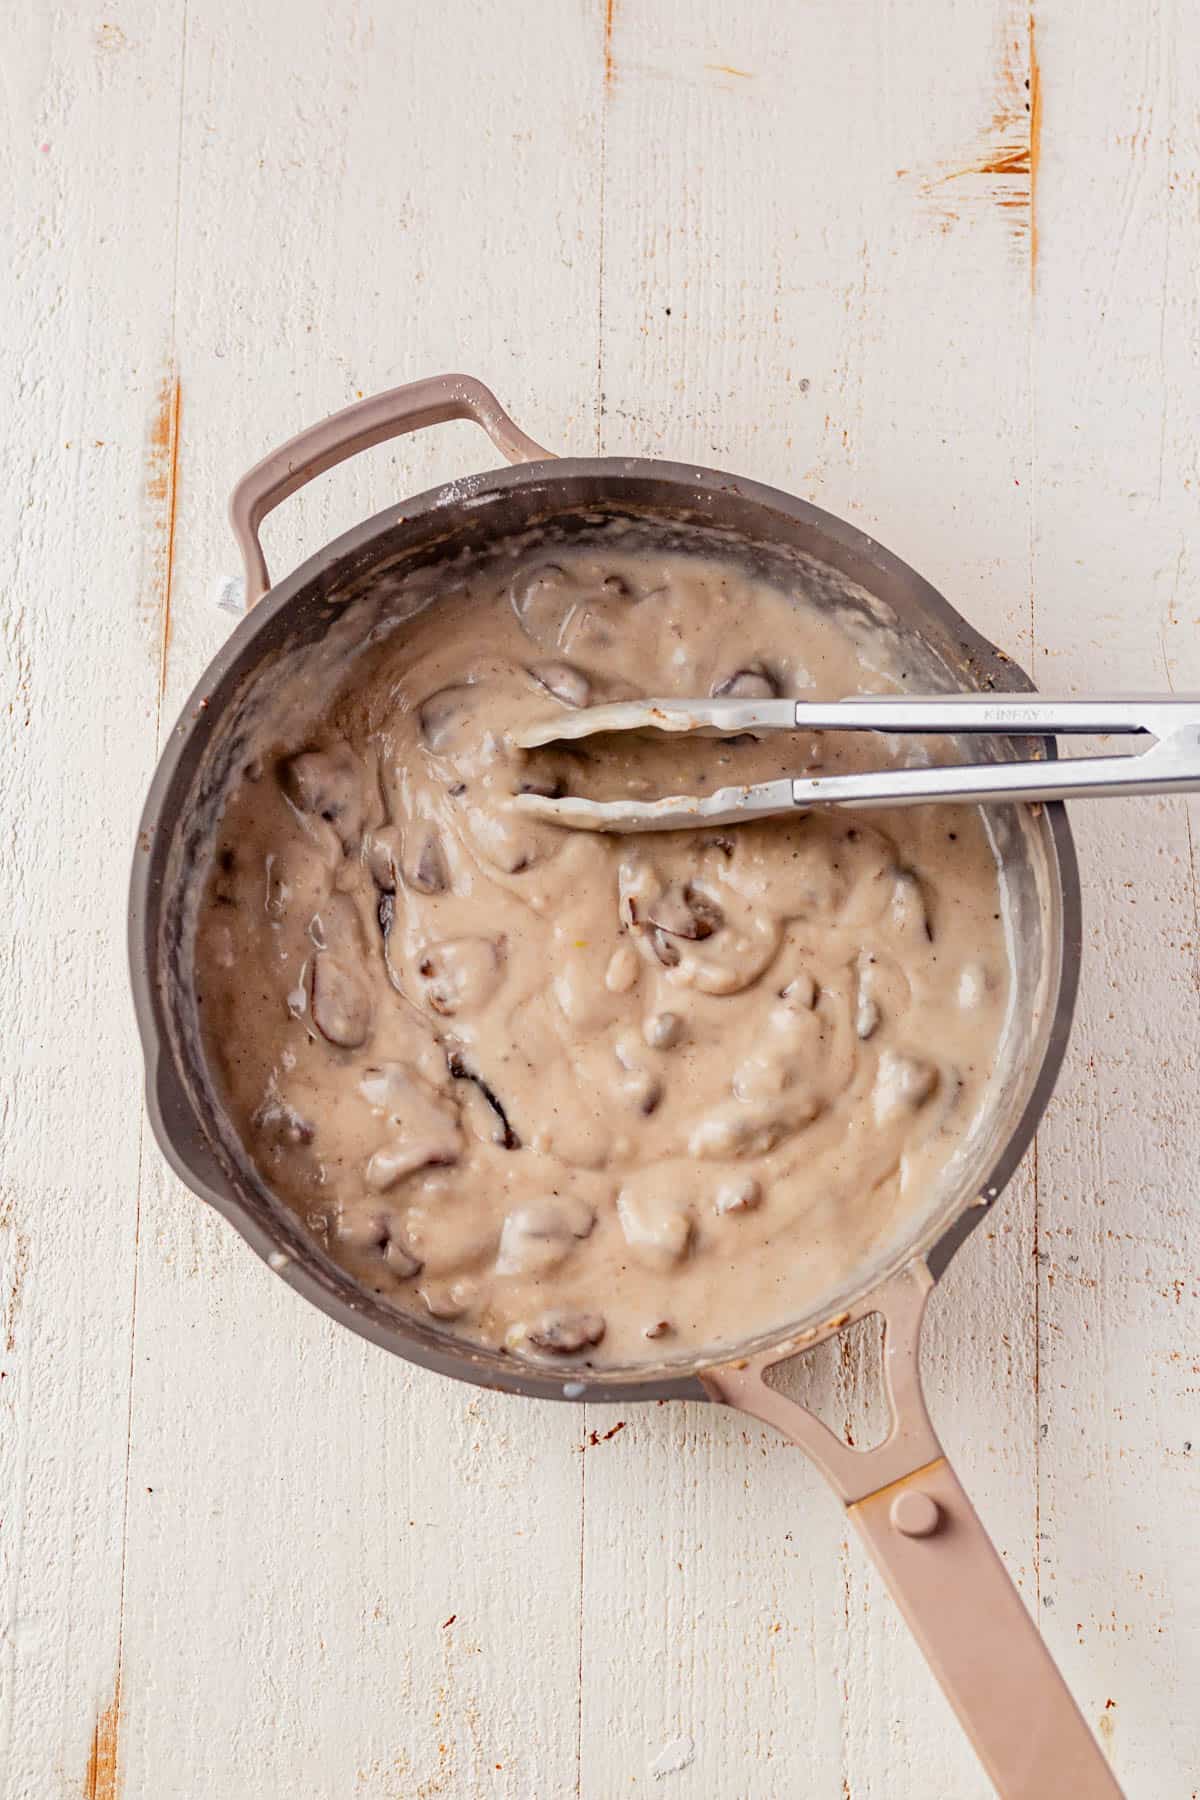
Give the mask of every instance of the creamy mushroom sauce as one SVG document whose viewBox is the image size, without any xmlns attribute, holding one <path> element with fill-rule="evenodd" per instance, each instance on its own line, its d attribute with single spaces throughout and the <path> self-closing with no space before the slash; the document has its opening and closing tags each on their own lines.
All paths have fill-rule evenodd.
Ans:
<svg viewBox="0 0 1200 1800">
<path fill-rule="evenodd" d="M 623 837 L 577 834 L 516 814 L 514 792 L 652 795 L 944 754 L 935 743 L 826 733 L 725 741 L 640 735 L 522 753 L 506 737 L 513 726 L 593 702 L 651 694 L 822 695 L 896 689 L 905 672 L 863 624 L 723 560 L 607 549 L 568 551 L 451 579 L 433 603 L 395 630 L 371 633 L 316 705 L 311 692 L 231 783 L 197 923 L 195 973 L 206 1052 L 234 1128 L 264 1180 L 365 1288 L 464 1337 L 565 1366 L 660 1362 L 785 1326 L 815 1295 L 832 1291 L 923 1202 L 978 1115 L 1001 1034 L 1011 975 L 997 862 L 980 811 L 958 807 L 815 813 L 730 828 Z"/>
</svg>

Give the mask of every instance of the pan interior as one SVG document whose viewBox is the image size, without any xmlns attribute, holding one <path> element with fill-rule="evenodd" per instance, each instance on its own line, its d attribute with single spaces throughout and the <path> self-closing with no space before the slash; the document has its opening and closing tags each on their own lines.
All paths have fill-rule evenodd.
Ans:
<svg viewBox="0 0 1200 1800">
<path fill-rule="evenodd" d="M 1001 871 L 1013 976 L 1012 997 L 987 1103 L 932 1190 L 837 1290 L 816 1293 L 800 1318 L 737 1349 L 624 1369 L 544 1370 L 471 1344 L 373 1298 L 332 1262 L 256 1174 L 220 1104 L 202 1054 L 190 961 L 195 911 L 228 777 L 287 675 L 301 664 L 314 682 L 371 632 L 402 630 L 405 618 L 432 604 L 449 569 L 526 552 L 532 543 L 584 543 L 619 533 L 623 543 L 686 555 L 734 554 L 755 571 L 832 611 L 869 654 L 873 643 L 902 656 L 914 684 L 934 692 L 1028 685 L 1010 663 L 978 638 L 920 579 L 859 535 L 805 506 L 723 478 L 690 476 L 686 487 L 660 465 L 581 464 L 535 479 L 518 470 L 467 497 L 442 491 L 362 526 L 275 590 L 240 628 L 207 678 L 203 715 L 168 789 L 162 816 L 174 815 L 157 909 L 157 1000 L 188 1116 L 163 1124 L 176 1166 L 224 1209 L 257 1249 L 319 1305 L 396 1352 L 466 1378 L 532 1392 L 659 1392 L 709 1364 L 785 1341 L 848 1310 L 914 1254 L 931 1252 L 1002 1187 L 1023 1145 L 1054 1026 L 1061 976 L 1063 921 L 1059 860 L 1049 814 L 1009 805 L 990 808 L 988 821 Z M 975 738 L 960 754 L 990 760 L 1027 753 L 1028 746 Z"/>
</svg>

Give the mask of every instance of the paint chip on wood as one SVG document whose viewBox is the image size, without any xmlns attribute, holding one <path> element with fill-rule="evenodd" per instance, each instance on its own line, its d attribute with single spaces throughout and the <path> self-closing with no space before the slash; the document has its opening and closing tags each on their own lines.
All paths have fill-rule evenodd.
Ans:
<svg viewBox="0 0 1200 1800">
<path fill-rule="evenodd" d="M 689 1735 L 673 1740 L 664 1746 L 650 1767 L 650 1772 L 657 1781 L 669 1775 L 681 1772 L 691 1764 L 695 1755 L 695 1742 Z"/>
<path fill-rule="evenodd" d="M 150 422 L 146 456 L 145 493 L 150 564 L 146 585 L 147 603 L 157 621 L 157 637 L 160 695 L 165 691 L 172 623 L 171 614 L 179 476 L 181 382 L 172 362 L 160 381 Z"/>
<path fill-rule="evenodd" d="M 121 1679 L 118 1673 L 111 1701 L 98 1716 L 92 1735 L 83 1788 L 84 1800 L 119 1800 L 119 1734 L 121 1699 Z"/>
</svg>

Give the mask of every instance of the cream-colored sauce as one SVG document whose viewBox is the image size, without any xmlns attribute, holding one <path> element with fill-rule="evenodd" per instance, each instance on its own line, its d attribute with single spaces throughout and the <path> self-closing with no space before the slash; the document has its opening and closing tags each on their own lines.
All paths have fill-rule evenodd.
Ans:
<svg viewBox="0 0 1200 1800">
<path fill-rule="evenodd" d="M 845 734 L 784 734 L 734 742 L 640 736 L 523 753 L 508 742 L 510 729 L 571 707 L 624 697 L 722 692 L 827 696 L 896 686 L 836 617 L 724 561 L 592 550 L 478 574 L 357 655 L 329 702 L 276 734 L 232 785 L 198 922 L 195 969 L 207 1053 L 233 1124 L 267 1183 L 367 1288 L 466 1337 L 569 1365 L 656 1362 L 785 1326 L 814 1293 L 836 1287 L 919 1203 L 978 1115 L 1003 1023 L 1010 979 L 997 869 L 980 812 L 958 807 L 819 813 L 709 831 L 618 837 L 568 832 L 521 815 L 508 804 L 519 789 L 646 796 L 928 756 L 932 746 Z"/>
</svg>

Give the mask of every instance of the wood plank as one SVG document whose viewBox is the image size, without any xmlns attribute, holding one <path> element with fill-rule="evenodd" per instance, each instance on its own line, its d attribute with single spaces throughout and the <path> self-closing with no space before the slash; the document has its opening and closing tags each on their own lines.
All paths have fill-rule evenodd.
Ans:
<svg viewBox="0 0 1200 1800">
<path fill-rule="evenodd" d="M 602 447 L 687 457 L 768 479 L 851 518 L 910 560 L 1015 656 L 1029 653 L 1030 214 L 1027 14 L 1012 7 L 966 8 L 942 4 L 885 8 L 869 33 L 854 10 L 828 4 L 781 11 L 689 4 L 615 10 L 606 129 Z M 583 1793 L 600 1797 L 651 1779 L 665 1746 L 673 1794 L 987 1794 L 988 1786 L 840 1511 L 798 1452 L 732 1416 L 661 1409 L 629 1419 L 626 1431 L 586 1455 Z M 933 1414 L 1019 1583 L 1032 1587 L 1035 1517 L 1032 1182 L 1024 1178 L 959 1257 L 933 1307 L 926 1361 Z M 860 1440 L 877 1411 L 878 1375 L 858 1340 L 798 1377 L 823 1415 L 845 1420 Z M 912 106 L 937 69 L 937 105 Z M 657 145 L 652 181 L 646 180 L 646 143 Z"/>
<path fill-rule="evenodd" d="M 126 1790 L 164 1800 L 229 1800 L 229 1795 L 561 1794 L 575 1789 L 577 1761 L 581 1461 L 578 1412 L 488 1395 L 411 1370 L 327 1323 L 258 1265 L 231 1231 L 148 1159 L 138 1297 L 125 1653 Z M 529 431 L 561 445 L 593 435 L 598 210 L 588 155 L 597 96 L 594 16 L 530 7 L 518 32 L 508 11 L 455 2 L 425 16 L 417 33 L 407 9 L 297 0 L 283 34 L 261 12 L 225 1 L 190 13 L 184 117 L 178 340 L 183 395 L 176 575 L 166 706 L 173 712 L 230 627 L 212 603 L 213 579 L 236 566 L 223 512 L 232 479 L 276 441 L 363 393 L 446 368 L 472 369 L 493 384 Z M 268 551 L 280 571 L 345 525 L 434 480 L 495 461 L 481 434 L 459 426 L 387 447 L 336 472 L 269 521 Z"/>
<path fill-rule="evenodd" d="M 1200 814 L 1194 801 L 1110 802 L 1075 810 L 1085 894 L 1084 987 L 1068 1067 L 1041 1137 L 1039 1261 L 1041 1599 L 1043 1627 L 1130 1793 L 1191 1793 L 1200 1767 L 1200 1570 L 1194 1549 L 1200 1487 L 1200 1216 L 1195 1205 L 1197 1049 L 1200 1032 L 1196 856 Z M 1075 0 L 1062 0 L 1039 25 L 1045 104 L 1035 370 L 1037 494 L 1035 534 L 1039 679 L 1065 691 L 1200 689 L 1200 571 L 1197 566 L 1196 357 L 1199 340 L 1196 69 L 1200 66 L 1200 20 L 1189 6 L 1130 0 L 1101 14 Z"/>
<path fill-rule="evenodd" d="M 0 1012 L 4 1153 L 0 1227 L 0 1789 L 15 1800 L 89 1791 L 104 1796 L 118 1727 L 122 1554 L 137 1178 L 142 1142 L 141 1072 L 127 995 L 123 911 L 136 818 L 155 755 L 166 524 L 163 450 L 151 439 L 170 342 L 180 7 L 127 1 L 106 14 L 24 7 L 8 19 L 1 81 L 0 192 L 10 228 L 0 280 L 0 390 L 6 399 L 0 487 L 0 582 L 6 703 L 5 830 L 0 841 L 0 897 L 8 931 L 0 954 L 6 1003 Z M 112 134 L 110 120 L 137 113 L 140 131 Z M 104 181 L 95 181 L 96 144 L 106 142 Z"/>
</svg>

